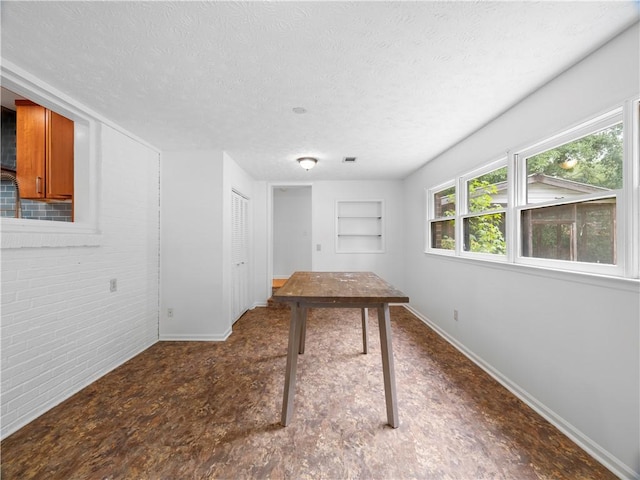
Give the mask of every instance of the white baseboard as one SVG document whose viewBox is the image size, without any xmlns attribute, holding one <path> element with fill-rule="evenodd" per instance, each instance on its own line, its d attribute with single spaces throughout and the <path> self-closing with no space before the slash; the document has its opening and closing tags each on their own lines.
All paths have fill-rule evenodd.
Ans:
<svg viewBox="0 0 640 480">
<path fill-rule="evenodd" d="M 426 317 L 410 306 L 406 304 L 403 306 L 434 331 L 512 393 L 553 425 L 599 462 L 613 473 L 622 479 L 633 480 L 640 480 L 640 472 L 635 472 L 629 467 L 588 437 L 575 427 L 527 392 L 517 384 L 506 377 L 455 339 Z"/>
<path fill-rule="evenodd" d="M 220 335 L 200 334 L 167 334 L 159 336 L 159 341 L 199 341 L 220 342 L 224 341 L 230 336 L 232 332 L 231 327 L 226 332 Z"/>
</svg>

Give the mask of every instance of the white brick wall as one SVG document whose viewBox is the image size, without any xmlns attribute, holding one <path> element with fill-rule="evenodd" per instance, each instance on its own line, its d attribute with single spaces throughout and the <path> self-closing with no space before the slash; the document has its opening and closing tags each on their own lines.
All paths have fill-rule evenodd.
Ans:
<svg viewBox="0 0 640 480">
<path fill-rule="evenodd" d="M 99 226 L 102 235 L 98 247 L 6 248 L 1 251 L 2 290 L 1 353 L 1 391 L 2 439 L 154 343 L 158 340 L 159 268 L 159 157 L 158 153 L 109 127 L 102 126 L 101 147 Z M 118 290 L 111 294 L 108 283 L 111 278 L 117 278 Z"/>
</svg>

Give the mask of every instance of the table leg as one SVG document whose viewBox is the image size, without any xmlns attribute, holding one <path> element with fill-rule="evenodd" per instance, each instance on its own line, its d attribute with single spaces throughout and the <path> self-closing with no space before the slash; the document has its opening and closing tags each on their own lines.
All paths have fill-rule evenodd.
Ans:
<svg viewBox="0 0 640 480">
<path fill-rule="evenodd" d="M 368 318 L 368 309 L 366 308 L 361 308 L 362 324 L 363 346 L 363 353 L 366 354 L 368 353 L 368 334 L 367 330 Z"/>
<path fill-rule="evenodd" d="M 302 318 L 300 305 L 296 303 L 291 305 L 291 313 L 288 349 L 285 376 L 285 380 L 281 421 L 282 426 L 287 426 L 291 418 L 293 411 L 297 366 L 298 350 L 300 346 L 300 338 L 302 323 L 301 318 Z"/>
<path fill-rule="evenodd" d="M 298 353 L 303 355 L 305 351 L 306 331 L 307 317 L 308 309 L 305 307 L 300 307 L 300 319 L 301 325 L 300 340 Z"/>
<path fill-rule="evenodd" d="M 386 303 L 378 308 L 378 320 L 380 335 L 382 358 L 384 382 L 388 424 L 395 429 L 399 426 L 394 366 L 391 337 L 390 316 L 389 305 Z"/>
</svg>

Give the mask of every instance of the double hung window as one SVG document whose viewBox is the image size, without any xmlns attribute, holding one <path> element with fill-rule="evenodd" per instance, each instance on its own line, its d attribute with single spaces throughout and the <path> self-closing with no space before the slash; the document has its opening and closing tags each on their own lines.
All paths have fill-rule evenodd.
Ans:
<svg viewBox="0 0 640 480">
<path fill-rule="evenodd" d="M 558 145 L 547 145 L 518 154 L 518 163 L 522 173 L 520 180 L 522 186 L 521 205 L 519 209 L 520 235 L 520 257 L 544 259 L 555 261 L 618 265 L 619 250 L 618 205 L 623 199 L 624 171 L 624 132 L 621 112 L 616 112 L 560 137 Z"/>
<path fill-rule="evenodd" d="M 479 175 L 464 179 L 466 212 L 462 216 L 463 238 L 463 250 L 467 252 L 506 255 L 506 212 L 508 193 L 506 158 L 504 166 Z"/>
<path fill-rule="evenodd" d="M 455 185 L 447 185 L 435 188 L 430 194 L 431 195 L 430 210 L 430 248 L 445 251 L 455 251 L 456 227 L 456 189 Z"/>
<path fill-rule="evenodd" d="M 538 143 L 507 155 L 503 158 L 427 191 L 427 252 L 532 265 L 550 268 L 637 278 L 640 268 L 638 239 L 640 203 L 638 151 L 640 143 L 640 106 L 637 100 Z"/>
</svg>

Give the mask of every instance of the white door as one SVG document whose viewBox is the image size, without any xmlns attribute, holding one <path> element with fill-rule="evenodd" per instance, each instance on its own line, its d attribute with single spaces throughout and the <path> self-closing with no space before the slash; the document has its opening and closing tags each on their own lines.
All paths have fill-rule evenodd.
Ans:
<svg viewBox="0 0 640 480">
<path fill-rule="evenodd" d="M 231 300 L 232 316 L 235 322 L 250 307 L 249 302 L 249 239 L 248 214 L 249 200 L 233 190 L 231 203 L 232 209 L 231 219 L 232 223 L 231 262 Z"/>
</svg>

